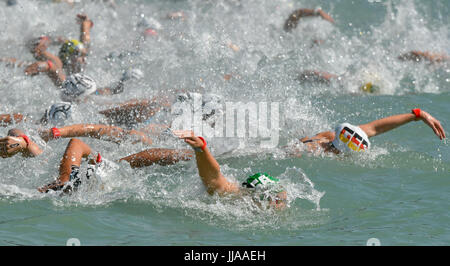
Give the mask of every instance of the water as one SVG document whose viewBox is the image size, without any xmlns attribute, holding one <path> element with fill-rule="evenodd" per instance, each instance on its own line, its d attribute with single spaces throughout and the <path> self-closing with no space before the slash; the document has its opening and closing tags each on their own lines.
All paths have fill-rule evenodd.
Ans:
<svg viewBox="0 0 450 266">
<path fill-rule="evenodd" d="M 124 93 L 110 98 L 97 97 L 96 103 L 112 103 L 140 97 L 145 98 L 182 88 L 192 90 L 199 88 L 222 95 L 229 101 L 281 102 L 280 146 L 299 138 L 334 128 L 336 122 L 362 123 L 419 107 L 431 113 L 448 129 L 450 106 L 450 70 L 447 63 L 435 65 L 398 61 L 397 56 L 411 50 L 424 50 L 449 53 L 449 1 L 283 1 L 121 1 L 115 10 L 98 1 L 85 1 L 72 7 L 47 1 L 21 1 L 12 7 L 0 6 L 0 22 L 3 26 L 0 36 L 0 55 L 34 61 L 24 44 L 30 38 L 44 34 L 61 35 L 77 38 L 79 29 L 74 18 L 77 13 L 86 12 L 96 23 L 92 31 L 92 51 L 86 71 L 103 86 L 115 82 L 126 67 L 136 66 L 145 71 L 145 80 L 128 86 Z M 440 142 L 426 125 L 418 121 L 372 139 L 373 151 L 363 156 L 345 157 L 327 156 L 292 158 L 284 156 L 276 149 L 261 151 L 249 141 L 243 149 L 217 158 L 225 175 L 237 181 L 254 172 L 265 171 L 280 178 L 288 190 L 290 208 L 282 212 L 260 210 L 245 199 L 243 203 L 232 199 L 207 196 L 192 161 L 170 166 L 153 166 L 134 171 L 121 163 L 118 170 L 109 174 L 104 188 L 86 188 L 71 196 L 41 195 L 34 188 L 51 181 L 58 173 L 58 164 L 68 140 L 52 142 L 46 145 L 44 156 L 32 159 L 12 158 L 0 160 L 0 245 L 65 245 L 68 238 L 78 238 L 82 245 L 365 245 L 369 238 L 378 238 L 382 245 L 448 245 L 450 240 L 448 188 L 450 184 L 449 141 Z M 21 112 L 39 117 L 45 107 L 59 100 L 56 90 L 46 76 L 24 77 L 22 68 L 5 67 L 0 73 L 0 113 Z M 282 31 L 283 22 L 296 7 L 319 7 L 329 12 L 336 21 L 334 25 L 319 19 L 306 19 L 290 34 Z M 115 144 L 87 139 L 87 143 L 112 160 L 146 149 L 143 145 Z M 296 81 L 299 72 L 309 68 L 342 75 L 343 81 L 327 86 Z M 143 17 L 157 20 L 158 35 L 143 42 L 138 50 L 136 46 L 140 28 L 136 26 Z M 98 105 L 80 104 L 72 123 L 105 121 L 97 112 Z M 381 90 L 372 96 L 361 93 L 358 88 L 366 79 L 375 79 Z M 43 146 L 36 135 L 37 124 L 17 124 Z M 166 19 L 167 12 L 182 11 L 187 15 L 184 21 Z M 156 141 L 154 147 L 186 147 L 183 143 Z M 107 56 L 127 51 L 138 52 L 120 58 Z M 321 46 L 311 45 L 314 39 L 326 39 Z M 8 128 L 0 128 L 0 135 L 6 135 Z M 230 42 L 238 47 L 237 52 L 230 48 Z M 231 80 L 223 78 L 231 73 Z"/>
</svg>

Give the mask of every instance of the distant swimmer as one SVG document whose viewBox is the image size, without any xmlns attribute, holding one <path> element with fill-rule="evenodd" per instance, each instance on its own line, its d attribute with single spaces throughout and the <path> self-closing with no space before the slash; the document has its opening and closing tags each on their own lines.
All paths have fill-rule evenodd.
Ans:
<svg viewBox="0 0 450 266">
<path fill-rule="evenodd" d="M 339 77 L 337 75 L 322 71 L 312 70 L 308 70 L 301 72 L 298 76 L 298 80 L 303 82 L 304 81 L 315 82 L 327 84 L 330 84 L 332 80 L 336 79 Z"/>
<path fill-rule="evenodd" d="M 438 63 L 450 61 L 450 56 L 444 53 L 434 53 L 426 51 L 410 51 L 410 52 L 403 54 L 398 57 L 398 59 L 406 61 L 406 60 L 418 62 L 426 60 L 432 63 Z"/>
<path fill-rule="evenodd" d="M 307 70 L 300 73 L 297 78 L 300 82 L 310 82 L 327 85 L 331 85 L 334 82 L 338 82 L 342 87 L 344 81 L 347 79 L 344 75 L 338 75 L 323 71 L 311 70 Z M 383 86 L 383 82 L 381 78 L 377 74 L 372 72 L 364 71 L 362 76 L 359 82 L 359 91 L 366 93 L 379 93 Z"/>
<path fill-rule="evenodd" d="M 413 121 L 422 121 L 431 128 L 438 138 L 442 140 L 446 138 L 445 132 L 440 122 L 428 113 L 418 108 L 417 108 L 408 113 L 395 115 L 387 117 L 357 126 L 347 123 L 338 124 L 334 131 L 330 131 L 322 132 L 310 138 L 306 137 L 300 139 L 300 142 L 306 144 L 309 151 L 329 152 L 337 154 L 341 153 L 362 152 L 369 150 L 371 145 L 369 139 L 376 136 L 389 131 Z M 301 152 L 295 149 L 288 152 L 295 156 L 301 156 Z M 285 147 L 288 151 L 292 147 Z"/>
<path fill-rule="evenodd" d="M 65 39 L 60 37 L 56 40 L 52 40 L 47 36 L 41 36 L 31 44 L 31 49 L 38 62 L 32 64 L 25 69 L 25 73 L 28 75 L 34 75 L 40 72 L 45 72 L 47 68 L 52 68 L 52 64 L 58 71 L 61 67 L 68 75 L 72 74 L 82 72 L 86 63 L 86 58 L 89 52 L 91 39 L 90 32 L 94 24 L 85 14 L 78 14 L 77 17 L 78 23 L 81 24 L 80 33 L 80 39 Z M 58 44 L 62 44 L 58 56 L 52 54 L 47 51 L 47 47 L 55 42 Z"/>
<path fill-rule="evenodd" d="M 331 16 L 326 13 L 321 9 L 306 9 L 302 8 L 296 10 L 290 14 L 284 25 L 284 30 L 288 32 L 296 28 L 300 19 L 306 17 L 314 17 L 319 16 L 326 20 L 332 23 L 334 23 L 334 21 L 331 17 Z"/>
</svg>

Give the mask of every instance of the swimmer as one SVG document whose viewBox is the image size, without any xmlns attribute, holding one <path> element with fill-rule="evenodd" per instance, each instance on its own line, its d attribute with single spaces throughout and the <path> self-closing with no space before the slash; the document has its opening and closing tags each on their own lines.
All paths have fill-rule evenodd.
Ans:
<svg viewBox="0 0 450 266">
<path fill-rule="evenodd" d="M 67 146 L 60 164 L 58 179 L 47 185 L 38 188 L 37 190 L 42 193 L 46 193 L 51 190 L 56 191 L 61 191 L 65 193 L 76 191 L 83 181 L 80 175 L 80 167 L 83 159 L 87 159 L 90 166 L 87 172 L 86 179 L 90 179 L 96 165 L 102 163 L 102 159 L 99 153 L 95 159 L 89 157 L 93 155 L 92 149 L 82 141 L 78 139 L 71 139 Z"/>
<path fill-rule="evenodd" d="M 432 53 L 427 51 L 421 52 L 423 51 L 410 51 L 410 52 L 403 54 L 398 57 L 398 59 L 406 61 L 407 60 L 418 62 L 425 60 L 429 61 L 431 63 L 438 63 L 450 61 L 450 57 L 444 53 Z"/>
<path fill-rule="evenodd" d="M 54 75 L 54 71 L 62 72 L 62 68 L 68 75 L 78 73 L 82 71 L 89 51 L 91 37 L 90 36 L 90 31 L 93 26 L 93 22 L 89 19 L 87 15 L 79 14 L 77 16 L 78 23 L 81 24 L 80 36 L 80 40 L 75 39 L 65 40 L 60 37 L 56 43 L 62 43 L 58 56 L 54 55 L 47 51 L 48 47 L 54 42 L 47 36 L 41 36 L 32 47 L 32 51 L 38 62 L 29 65 L 25 70 L 25 74 L 30 75 L 35 75 L 41 72 L 45 72 L 50 75 Z M 63 80 L 62 73 L 56 76 L 61 80 Z M 56 77 L 50 76 L 53 81 Z"/>
<path fill-rule="evenodd" d="M 279 180 L 265 173 L 257 173 L 249 177 L 240 185 L 234 182 L 229 181 L 222 173 L 219 164 L 209 150 L 205 139 L 194 135 L 192 130 L 190 136 L 184 132 L 179 132 L 177 135 L 193 148 L 199 175 L 209 195 L 217 194 L 222 196 L 227 194 L 244 195 L 253 195 L 258 194 L 257 199 L 259 199 L 258 204 L 261 205 L 263 200 L 267 201 L 268 205 L 266 206 L 278 209 L 286 207 L 287 192 L 277 184 Z M 277 189 L 270 191 L 270 186 L 278 186 Z"/>
<path fill-rule="evenodd" d="M 345 75 L 338 75 L 322 71 L 312 70 L 307 70 L 300 73 L 297 78 L 300 82 L 309 82 L 318 83 L 326 85 L 330 85 L 334 82 L 338 82 L 340 86 L 344 86 L 343 82 L 346 78 Z M 365 93 L 375 93 L 380 92 L 383 83 L 381 79 L 375 74 L 371 74 L 367 73 L 364 81 L 360 82 L 359 90 Z"/>
<path fill-rule="evenodd" d="M 299 20 L 303 17 L 308 17 L 319 16 L 328 21 L 332 23 L 334 23 L 334 21 L 331 17 L 331 16 L 324 12 L 323 10 L 319 9 L 314 10 L 312 9 L 308 9 L 300 8 L 302 9 L 298 9 L 291 13 L 289 17 L 286 21 L 284 26 L 284 30 L 288 32 L 289 32 L 297 27 Z"/>
<path fill-rule="evenodd" d="M 316 82 L 326 84 L 330 84 L 332 80 L 338 79 L 340 77 L 339 76 L 327 72 L 312 70 L 308 70 L 301 72 L 298 77 L 298 81 L 299 80 L 303 82 L 305 81 Z"/>
<path fill-rule="evenodd" d="M 84 178 L 80 176 L 80 168 L 84 158 L 88 163 L 87 169 L 86 180 L 90 180 L 98 169 L 108 167 L 105 163 L 109 163 L 109 165 L 114 165 L 114 163 L 102 157 L 99 152 L 94 152 L 87 144 L 80 140 L 75 138 L 72 138 L 67 146 L 60 165 L 59 176 L 56 180 L 47 185 L 38 188 L 38 191 L 42 193 L 46 193 L 52 190 L 55 191 L 61 191 L 65 193 L 75 192 L 82 183 Z M 145 166 L 154 164 L 158 164 L 163 165 L 172 164 L 180 160 L 186 160 L 184 153 L 189 151 L 183 151 L 163 149 L 153 149 L 144 153 L 139 153 L 133 157 L 134 161 L 129 164 L 137 167 L 137 162 L 145 162 Z M 124 161 L 131 160 L 130 158 L 123 158 L 118 161 Z"/>
<path fill-rule="evenodd" d="M 442 140 L 446 138 L 445 132 L 440 122 L 427 112 L 417 108 L 408 113 L 395 115 L 387 117 L 364 124 L 357 126 L 346 123 L 341 124 L 337 126 L 334 132 L 332 131 L 322 132 L 310 138 L 306 137 L 300 139 L 301 142 L 307 145 L 308 150 L 312 152 L 329 152 L 337 154 L 344 153 L 365 151 L 369 150 L 370 146 L 369 138 L 385 133 L 413 121 L 422 121 L 431 128 L 437 137 Z M 301 157 L 301 152 L 297 150 L 292 150 L 287 152 L 291 154 L 291 155 Z M 289 147 L 285 147 L 289 151 Z"/>
</svg>

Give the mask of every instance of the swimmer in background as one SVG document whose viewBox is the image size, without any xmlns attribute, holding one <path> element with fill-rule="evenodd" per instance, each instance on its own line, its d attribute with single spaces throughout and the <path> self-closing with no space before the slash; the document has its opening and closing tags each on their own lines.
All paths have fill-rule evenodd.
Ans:
<svg viewBox="0 0 450 266">
<path fill-rule="evenodd" d="M 285 32 L 289 32 L 296 28 L 300 19 L 302 18 L 309 17 L 315 17 L 319 16 L 323 18 L 323 19 L 332 23 L 334 23 L 334 21 L 331 17 L 331 16 L 326 13 L 321 9 L 320 8 L 315 10 L 314 9 L 310 9 L 300 8 L 291 13 L 287 20 L 285 21 L 284 28 Z"/>
<path fill-rule="evenodd" d="M 404 61 L 408 60 L 416 62 L 419 62 L 425 60 L 429 61 L 431 63 L 438 63 L 450 61 L 450 57 L 447 54 L 443 53 L 434 53 L 427 51 L 410 51 L 410 52 L 403 54 L 397 58 Z"/>
<path fill-rule="evenodd" d="M 26 75 L 35 75 L 41 72 L 45 72 L 53 76 L 54 72 L 48 70 L 58 70 L 63 69 L 68 75 L 81 72 L 86 62 L 86 58 L 89 52 L 90 43 L 91 39 L 90 35 L 90 31 L 93 26 L 93 22 L 89 19 L 87 15 L 81 14 L 77 15 L 78 22 L 81 26 L 80 33 L 80 40 L 73 39 L 71 40 L 65 40 L 62 38 L 58 38 L 56 44 L 62 44 L 60 51 L 58 56 L 51 54 L 47 50 L 52 41 L 48 36 L 41 36 L 36 42 L 32 50 L 35 57 L 39 61 L 30 65 L 25 70 Z M 58 79 L 63 79 L 61 75 L 57 75 Z M 56 77 L 50 76 L 53 81 Z"/>
<path fill-rule="evenodd" d="M 297 79 L 302 82 L 312 82 L 322 84 L 329 86 L 334 81 L 341 82 L 344 80 L 344 76 L 339 76 L 334 74 L 322 71 L 311 70 L 307 70 L 302 72 L 298 75 Z M 379 92 L 380 88 L 375 81 L 366 81 L 359 87 L 360 91 L 367 93 L 374 93 Z"/>
</svg>

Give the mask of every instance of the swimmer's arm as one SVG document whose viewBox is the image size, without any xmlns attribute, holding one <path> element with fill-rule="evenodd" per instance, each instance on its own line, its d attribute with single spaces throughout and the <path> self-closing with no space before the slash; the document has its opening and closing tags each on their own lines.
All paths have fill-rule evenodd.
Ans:
<svg viewBox="0 0 450 266">
<path fill-rule="evenodd" d="M 297 26 L 299 20 L 303 17 L 316 16 L 320 16 L 324 19 L 334 24 L 334 20 L 326 13 L 322 10 L 320 9 L 316 10 L 312 9 L 297 9 L 292 13 L 286 21 L 284 27 L 285 31 L 289 31 Z"/>
<path fill-rule="evenodd" d="M 98 112 L 101 114 L 105 115 L 105 116 L 114 120 L 123 120 L 125 117 L 127 120 L 131 120 L 138 123 L 143 122 L 156 114 L 161 108 L 165 107 L 170 106 L 167 98 L 161 97 L 156 97 L 150 100 L 132 100 L 124 103 L 117 107 L 115 107 L 105 110 Z"/>
<path fill-rule="evenodd" d="M 135 138 L 133 144 L 140 142 L 148 145 L 152 145 L 152 140 L 147 137 L 145 133 L 135 130 L 125 130 L 119 127 L 106 125 L 94 124 L 77 124 L 60 128 L 59 127 L 59 131 L 62 138 L 86 137 L 90 137 L 114 142 L 119 143 L 123 140 L 129 138 Z M 54 138 L 53 133 L 51 129 L 39 132 L 42 138 L 47 141 Z"/>
<path fill-rule="evenodd" d="M 229 181 L 224 177 L 220 170 L 220 166 L 207 147 L 205 147 L 203 151 L 199 150 L 204 144 L 200 138 L 196 137 L 188 137 L 184 138 L 185 142 L 195 149 L 195 153 L 198 170 L 203 183 L 205 186 L 209 194 L 214 194 L 215 191 L 220 194 L 229 193 L 235 193 L 239 192 L 239 188 L 236 184 Z"/>
<path fill-rule="evenodd" d="M 84 52 L 83 50 L 83 55 L 87 55 L 87 54 L 91 39 L 90 36 L 90 31 L 93 25 L 93 22 L 89 19 L 87 15 L 82 14 L 78 14 L 77 16 L 77 20 L 78 18 L 80 25 L 81 23 L 80 38 L 81 42 L 84 44 L 85 48 Z"/>
<path fill-rule="evenodd" d="M 369 138 L 389 131 L 408 123 L 414 121 L 422 120 L 426 124 L 433 129 L 434 133 L 442 140 L 442 139 L 446 138 L 444 130 L 439 121 L 433 117 L 428 113 L 422 110 L 420 113 L 420 117 L 416 118 L 415 114 L 412 113 L 402 114 L 391 116 L 370 122 L 359 127 L 367 134 Z"/>
<path fill-rule="evenodd" d="M 86 144 L 82 141 L 78 139 L 72 139 L 69 143 L 66 149 L 60 164 L 59 174 L 59 178 L 54 182 L 45 186 L 38 188 L 38 191 L 43 192 L 47 192 L 51 189 L 57 190 L 59 188 L 63 186 L 66 182 L 70 180 L 70 175 L 72 170 L 72 166 L 80 166 L 83 158 L 87 158 L 92 152 L 91 148 Z"/>
<path fill-rule="evenodd" d="M 186 161 L 191 160 L 194 154 L 191 150 L 181 150 L 167 149 L 155 148 L 153 149 L 149 149 L 120 159 L 120 161 L 127 161 L 132 168 L 139 168 L 149 166 L 154 164 L 165 165 L 171 165 L 176 163 L 180 161 Z"/>
<path fill-rule="evenodd" d="M 420 61 L 421 59 L 425 59 L 431 62 L 437 62 L 446 61 L 450 60 L 450 57 L 444 54 L 431 53 L 426 51 L 425 52 L 417 51 L 412 51 L 410 52 L 402 55 L 398 57 L 400 60 L 407 60 Z"/>
</svg>

